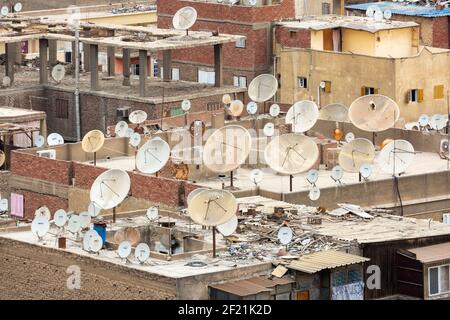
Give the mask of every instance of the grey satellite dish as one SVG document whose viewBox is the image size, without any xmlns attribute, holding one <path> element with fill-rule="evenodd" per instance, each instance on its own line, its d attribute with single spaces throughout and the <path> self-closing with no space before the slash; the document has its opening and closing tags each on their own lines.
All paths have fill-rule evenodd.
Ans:
<svg viewBox="0 0 450 320">
<path fill-rule="evenodd" d="M 273 136 L 275 131 L 275 127 L 274 124 L 269 122 L 270 123 L 266 123 L 263 129 L 264 135 L 269 137 Z"/>
<path fill-rule="evenodd" d="M 88 251 L 90 251 L 90 242 L 91 238 L 92 238 L 98 235 L 98 233 L 94 230 L 91 229 L 86 232 L 83 237 L 83 243 L 82 241 L 83 250 Z"/>
<path fill-rule="evenodd" d="M 141 110 L 136 110 L 132 112 L 131 112 L 129 116 L 129 121 L 134 124 L 140 124 L 144 122 L 147 118 L 147 114 L 145 111 Z"/>
<path fill-rule="evenodd" d="M 375 21 L 380 22 L 383 20 L 383 12 L 380 10 L 376 10 L 374 13 L 373 17 Z"/>
<path fill-rule="evenodd" d="M 66 211 L 63 209 L 59 209 L 55 212 L 54 217 L 54 224 L 58 227 L 60 228 L 64 226 L 67 222 L 68 221 L 68 217 Z"/>
<path fill-rule="evenodd" d="M 39 238 L 41 238 L 46 235 L 49 230 L 50 225 L 48 219 L 44 216 L 38 216 L 33 219 L 32 223 L 31 228 L 32 233 Z"/>
<path fill-rule="evenodd" d="M 91 201 L 88 207 L 88 211 L 90 216 L 93 217 L 97 217 L 100 213 L 102 209 L 93 201 Z"/>
<path fill-rule="evenodd" d="M 0 202 L 0 211 L 7 211 L 8 209 L 8 199 L 4 198 L 5 199 L 1 199 Z"/>
<path fill-rule="evenodd" d="M 145 243 L 140 243 L 136 246 L 135 251 L 135 257 L 140 263 L 144 263 L 150 256 L 150 250 L 149 246 Z"/>
<path fill-rule="evenodd" d="M 159 208 L 155 206 L 148 208 L 146 212 L 146 216 L 148 220 L 153 221 L 158 219 L 159 215 Z"/>
<path fill-rule="evenodd" d="M 158 137 L 150 140 L 143 145 L 138 151 L 136 157 L 136 166 L 139 171 L 150 174 L 157 172 L 162 169 L 169 159 L 170 155 L 170 148 L 167 142 Z"/>
<path fill-rule="evenodd" d="M 238 219 L 236 215 L 233 215 L 231 219 L 227 222 L 223 224 L 217 226 L 217 230 L 224 236 L 227 237 L 233 234 L 238 226 Z"/>
<path fill-rule="evenodd" d="M 385 145 L 378 155 L 376 161 L 380 168 L 385 172 L 393 175 L 397 175 L 402 173 L 406 171 L 409 166 L 413 163 L 414 159 L 415 151 L 413 145 L 409 141 L 405 140 L 394 140 Z"/>
<path fill-rule="evenodd" d="M 52 219 L 51 218 L 51 213 L 48 207 L 46 206 L 40 206 L 35 212 L 35 217 L 42 216 L 43 216 L 48 220 Z"/>
<path fill-rule="evenodd" d="M 125 259 L 131 254 L 132 246 L 130 242 L 128 241 L 123 241 L 119 244 L 117 252 L 120 258 Z"/>
<path fill-rule="evenodd" d="M 348 143 L 354 140 L 355 139 L 355 135 L 352 132 L 348 132 L 345 136 L 346 143 L 347 141 Z"/>
<path fill-rule="evenodd" d="M 51 133 L 47 138 L 47 144 L 50 146 L 52 146 L 64 144 L 64 140 L 62 136 L 60 134 L 56 133 Z"/>
<path fill-rule="evenodd" d="M 392 11 L 390 10 L 385 10 L 383 13 L 383 15 L 384 19 L 389 20 L 392 18 Z"/>
<path fill-rule="evenodd" d="M 430 126 L 435 130 L 442 130 L 447 124 L 447 120 L 449 119 L 445 116 L 441 114 L 434 114 L 431 118 L 430 122 Z"/>
<path fill-rule="evenodd" d="M 128 127 L 125 132 L 125 137 L 128 138 L 129 138 L 133 135 L 134 131 L 132 128 Z"/>
<path fill-rule="evenodd" d="M 277 104 L 272 104 L 269 109 L 269 112 L 270 116 L 275 117 L 277 117 L 280 113 L 280 106 Z"/>
<path fill-rule="evenodd" d="M 277 236 L 278 239 L 281 244 L 285 245 L 289 244 L 292 240 L 293 236 L 293 233 L 291 228 L 286 226 L 284 226 L 279 229 Z"/>
<path fill-rule="evenodd" d="M 428 125 L 430 121 L 429 116 L 425 114 L 424 114 L 420 115 L 420 116 L 418 120 L 418 122 L 421 127 L 424 127 Z"/>
<path fill-rule="evenodd" d="M 359 170 L 359 172 L 364 179 L 368 179 L 372 173 L 372 166 L 369 164 L 362 164 Z"/>
<path fill-rule="evenodd" d="M 92 185 L 90 191 L 90 200 L 95 202 L 97 205 L 103 209 L 110 209 L 117 206 L 125 199 L 129 192 L 131 183 L 130 178 L 126 171 L 118 169 L 111 169 L 103 173 L 98 176 Z"/>
<path fill-rule="evenodd" d="M 251 100 L 258 102 L 263 102 L 268 100 L 274 96 L 278 88 L 278 81 L 273 75 L 269 74 L 261 74 L 253 79 L 248 87 L 248 94 Z"/>
<path fill-rule="evenodd" d="M 336 165 L 336 166 L 332 168 L 331 173 L 331 178 L 335 181 L 340 181 L 343 177 L 344 172 L 342 168 L 338 165 Z"/>
<path fill-rule="evenodd" d="M 259 169 L 254 169 L 250 172 L 250 176 L 249 177 L 252 182 L 256 185 L 257 185 L 261 182 L 262 182 L 264 176 L 263 172 Z"/>
<path fill-rule="evenodd" d="M 182 110 L 186 112 L 190 110 L 191 106 L 191 104 L 190 100 L 185 99 L 185 100 L 182 101 L 181 106 Z"/>
<path fill-rule="evenodd" d="M 6 76 L 2 78 L 2 86 L 5 87 L 10 87 L 11 85 L 11 78 L 8 76 Z"/>
<path fill-rule="evenodd" d="M 315 184 L 317 182 L 319 175 L 318 171 L 316 169 L 312 169 L 308 171 L 307 175 L 307 179 L 311 184 Z"/>
<path fill-rule="evenodd" d="M 63 65 L 59 64 L 58 64 L 54 66 L 52 70 L 51 75 L 54 80 L 59 83 L 64 77 L 65 75 L 65 69 Z"/>
<path fill-rule="evenodd" d="M 85 229 L 85 228 L 89 227 L 89 226 L 91 222 L 91 216 L 89 212 L 85 211 L 79 214 L 80 224 L 81 228 Z"/>
<path fill-rule="evenodd" d="M 45 139 L 42 135 L 38 135 L 35 139 L 34 142 L 36 147 L 42 147 L 45 143 Z"/>
<path fill-rule="evenodd" d="M 125 137 L 127 132 L 128 127 L 129 129 L 127 122 L 123 121 L 119 121 L 116 125 L 115 128 L 115 132 L 117 136 L 121 137 Z"/>
<path fill-rule="evenodd" d="M 308 196 L 311 201 L 315 201 L 319 199 L 320 197 L 320 189 L 316 186 L 314 185 L 311 189 L 308 195 Z"/>
<path fill-rule="evenodd" d="M 14 7 L 14 12 L 21 12 L 23 8 L 22 3 L 19 2 L 15 4 Z"/>
<path fill-rule="evenodd" d="M 192 7 L 183 7 L 176 12 L 172 19 L 173 27 L 178 30 L 187 30 L 192 27 L 195 23 L 197 18 L 197 10 Z"/>
<path fill-rule="evenodd" d="M 252 115 L 256 114 L 258 110 L 258 106 L 256 102 L 252 101 L 251 101 L 247 104 L 246 109 L 248 114 Z"/>
<path fill-rule="evenodd" d="M 67 230 L 72 233 L 74 234 L 79 232 L 81 230 L 80 219 L 78 216 L 79 215 L 71 215 L 67 224 Z"/>
<path fill-rule="evenodd" d="M 91 238 L 89 242 L 89 251 L 97 253 L 98 252 L 102 249 L 103 245 L 103 240 L 98 234 L 92 237 Z"/>
<path fill-rule="evenodd" d="M 129 139 L 129 141 L 130 145 L 134 147 L 138 147 L 141 141 L 141 137 L 139 133 L 135 132 L 136 133 L 133 133 Z"/>
<path fill-rule="evenodd" d="M 7 6 L 3 6 L 0 10 L 1 15 L 4 16 L 8 15 L 9 11 L 9 8 Z"/>
</svg>

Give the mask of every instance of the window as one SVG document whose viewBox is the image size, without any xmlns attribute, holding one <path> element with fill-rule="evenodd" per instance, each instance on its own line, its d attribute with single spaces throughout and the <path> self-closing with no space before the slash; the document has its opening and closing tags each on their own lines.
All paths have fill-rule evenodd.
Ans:
<svg viewBox="0 0 450 320">
<path fill-rule="evenodd" d="M 198 70 L 198 82 L 201 83 L 210 84 L 214 84 L 215 82 L 215 73 L 214 71 Z"/>
<path fill-rule="evenodd" d="M 323 2 L 322 5 L 322 14 L 325 15 L 329 14 L 331 13 L 330 4 L 330 3 Z"/>
<path fill-rule="evenodd" d="M 450 285 L 449 287 L 450 279 L 450 274 L 449 270 L 450 266 L 448 265 L 442 265 L 444 266 L 432 267 L 428 269 L 428 276 L 429 294 L 430 296 L 440 294 L 446 293 L 450 292 Z"/>
<path fill-rule="evenodd" d="M 289 32 L 289 36 L 290 38 L 294 38 L 296 36 L 297 32 L 298 31 L 293 30 L 290 30 Z"/>
<path fill-rule="evenodd" d="M 139 64 L 131 64 L 131 74 L 134 75 L 139 75 Z"/>
<path fill-rule="evenodd" d="M 234 76 L 233 79 L 233 83 L 235 87 L 246 87 L 247 85 L 247 78 L 244 76 Z"/>
<path fill-rule="evenodd" d="M 175 107 L 171 107 L 170 111 L 170 115 L 171 117 L 181 115 L 185 114 L 184 113 L 184 112 L 181 107 L 182 106 L 173 106 Z"/>
<path fill-rule="evenodd" d="M 443 216 L 443 223 L 446 224 L 450 224 L 450 213 L 444 213 Z"/>
<path fill-rule="evenodd" d="M 238 48 L 246 48 L 246 39 L 244 38 L 240 39 L 239 38 L 236 42 L 235 47 Z"/>
<path fill-rule="evenodd" d="M 435 85 L 434 88 L 434 99 L 443 99 L 444 97 L 444 86 L 442 85 Z"/>
<path fill-rule="evenodd" d="M 207 105 L 207 111 L 213 111 L 220 110 L 222 105 L 221 106 L 221 102 L 208 102 Z"/>
<path fill-rule="evenodd" d="M 56 118 L 64 119 L 68 119 L 69 114 L 68 113 L 68 101 L 67 99 L 63 99 L 57 98 L 55 102 Z"/>
<path fill-rule="evenodd" d="M 423 89 L 412 89 L 408 91 L 408 102 L 422 102 L 423 100 Z"/>
<path fill-rule="evenodd" d="M 298 80 L 298 87 L 301 88 L 305 88 L 309 87 L 307 85 L 307 78 L 305 77 L 299 77 L 297 78 Z"/>
<path fill-rule="evenodd" d="M 379 90 L 373 87 L 368 87 L 364 86 L 362 87 L 361 88 L 361 96 L 368 95 L 378 94 L 378 92 Z"/>
<path fill-rule="evenodd" d="M 172 68 L 172 80 L 180 80 L 180 72 L 179 68 Z"/>
<path fill-rule="evenodd" d="M 321 81 L 320 86 L 323 92 L 324 91 L 326 93 L 330 93 L 331 91 L 331 81 Z"/>
</svg>

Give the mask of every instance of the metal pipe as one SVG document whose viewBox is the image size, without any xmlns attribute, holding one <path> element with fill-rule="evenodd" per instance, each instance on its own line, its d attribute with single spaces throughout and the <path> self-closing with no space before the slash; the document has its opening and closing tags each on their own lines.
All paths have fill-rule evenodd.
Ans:
<svg viewBox="0 0 450 320">
<path fill-rule="evenodd" d="M 75 63 L 75 91 L 74 95 L 75 101 L 75 117 L 76 137 L 77 141 L 81 141 L 81 132 L 80 119 L 81 115 L 80 114 L 79 91 L 79 22 L 75 24 L 75 51 L 74 55 Z"/>
</svg>

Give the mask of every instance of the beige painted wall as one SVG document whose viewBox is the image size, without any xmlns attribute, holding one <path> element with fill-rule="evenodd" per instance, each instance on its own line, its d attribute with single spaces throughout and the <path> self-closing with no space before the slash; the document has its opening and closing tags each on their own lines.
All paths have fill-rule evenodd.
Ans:
<svg viewBox="0 0 450 320">
<path fill-rule="evenodd" d="M 333 4 L 333 0 L 297 0 L 295 1 L 296 9 L 296 17 L 299 18 L 304 16 L 317 15 L 322 15 L 322 3 L 326 3 L 330 4 L 330 11 L 332 14 L 334 9 Z"/>
<path fill-rule="evenodd" d="M 351 52 L 357 54 L 371 55 L 375 55 L 375 40 L 376 38 L 374 33 L 364 31 L 349 29 L 341 29 L 342 41 L 342 52 Z"/>
<path fill-rule="evenodd" d="M 375 34 L 375 50 L 374 55 L 378 56 L 391 57 L 397 58 L 398 57 L 408 57 L 414 55 L 418 53 L 418 47 L 413 47 L 413 40 L 417 40 L 415 42 L 417 45 L 419 35 L 418 30 L 414 28 L 405 28 L 401 29 L 386 30 L 380 31 Z M 378 38 L 380 39 L 378 42 Z"/>
</svg>

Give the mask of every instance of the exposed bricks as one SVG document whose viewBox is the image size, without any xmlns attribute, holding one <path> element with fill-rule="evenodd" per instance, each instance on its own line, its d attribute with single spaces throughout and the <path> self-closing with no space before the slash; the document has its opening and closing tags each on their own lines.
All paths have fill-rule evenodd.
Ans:
<svg viewBox="0 0 450 320">
<path fill-rule="evenodd" d="M 107 170 L 107 169 L 90 165 L 80 163 L 76 162 L 73 162 L 73 176 L 75 184 L 75 187 L 85 189 L 90 189 L 92 184 L 99 175 Z"/>
<path fill-rule="evenodd" d="M 433 46 L 436 47 L 444 48 L 448 48 L 450 47 L 449 38 L 449 17 L 445 16 L 444 17 L 440 17 L 436 18 L 433 19 Z"/>
<path fill-rule="evenodd" d="M 277 27 L 275 33 L 276 43 L 280 44 L 284 47 L 299 48 L 311 48 L 311 35 L 310 30 L 305 29 L 303 30 L 297 30 L 293 31 L 288 28 L 284 27 Z"/>
<path fill-rule="evenodd" d="M 53 196 L 41 194 L 22 190 L 17 193 L 23 194 L 24 198 L 24 217 L 28 219 L 33 219 L 35 211 L 42 206 L 47 206 L 52 214 L 58 209 L 62 209 L 67 210 L 68 206 L 68 200 Z"/>
</svg>

